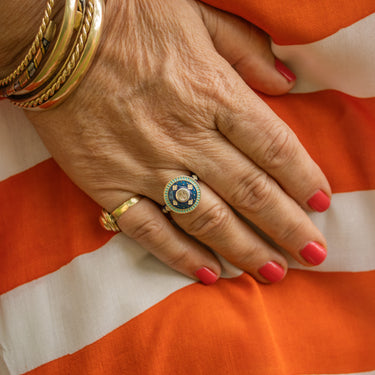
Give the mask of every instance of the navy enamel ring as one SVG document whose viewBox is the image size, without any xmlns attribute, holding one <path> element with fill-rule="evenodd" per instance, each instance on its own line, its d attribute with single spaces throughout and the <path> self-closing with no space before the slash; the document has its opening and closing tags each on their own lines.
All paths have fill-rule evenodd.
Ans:
<svg viewBox="0 0 375 375">
<path fill-rule="evenodd" d="M 170 211 L 181 214 L 192 212 L 198 205 L 201 197 L 201 193 L 200 188 L 198 182 L 198 177 L 195 175 L 190 176 L 179 176 L 169 181 L 166 185 L 164 191 L 164 197 L 165 205 L 163 208 L 163 212 L 166 213 Z"/>
</svg>

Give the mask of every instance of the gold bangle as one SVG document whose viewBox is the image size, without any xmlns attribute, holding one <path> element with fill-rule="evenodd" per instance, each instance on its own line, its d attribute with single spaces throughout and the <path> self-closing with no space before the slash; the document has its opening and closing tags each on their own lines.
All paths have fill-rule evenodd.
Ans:
<svg viewBox="0 0 375 375">
<path fill-rule="evenodd" d="M 19 76 L 26 68 L 35 55 L 40 44 L 42 40 L 44 34 L 47 28 L 54 5 L 55 0 L 48 0 L 42 21 L 37 34 L 34 40 L 32 45 L 23 60 L 17 68 L 10 74 L 6 77 L 0 80 L 0 87 L 5 87 Z"/>
<path fill-rule="evenodd" d="M 77 0 L 66 0 L 63 21 L 61 26 L 53 48 L 47 60 L 31 83 L 26 86 L 21 90 L 17 91 L 16 95 L 27 94 L 38 89 L 49 80 L 61 64 L 65 56 L 69 46 L 70 45 L 74 30 L 76 28 L 75 15 L 79 13 L 82 18 L 82 13 L 77 5 Z"/>
<path fill-rule="evenodd" d="M 32 82 L 33 77 L 41 63 L 43 58 L 46 54 L 53 38 L 56 30 L 56 24 L 51 19 L 43 36 L 42 41 L 35 55 L 30 62 L 25 70 L 13 81 L 7 86 L 0 89 L 0 96 L 5 97 L 5 98 L 10 96 L 19 94 L 24 87 L 29 83 Z"/>
<path fill-rule="evenodd" d="M 89 0 L 85 8 L 85 14 L 81 30 L 77 38 L 78 40 L 75 45 L 65 64 L 57 75 L 47 86 L 44 90 L 35 97 L 23 99 L 11 98 L 14 104 L 25 109 L 36 110 L 48 109 L 62 102 L 78 85 L 89 68 L 95 53 L 99 44 L 100 36 L 102 29 L 104 6 L 104 0 Z"/>
</svg>

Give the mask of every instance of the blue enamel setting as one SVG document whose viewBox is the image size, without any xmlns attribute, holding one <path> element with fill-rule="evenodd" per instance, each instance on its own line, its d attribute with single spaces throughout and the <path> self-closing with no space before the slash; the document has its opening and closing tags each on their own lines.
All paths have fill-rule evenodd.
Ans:
<svg viewBox="0 0 375 375">
<path fill-rule="evenodd" d="M 198 205 L 201 197 L 201 193 L 199 185 L 196 180 L 192 177 L 188 176 L 179 176 L 169 181 L 164 190 L 164 200 L 168 210 L 181 214 L 188 213 L 194 210 Z"/>
</svg>

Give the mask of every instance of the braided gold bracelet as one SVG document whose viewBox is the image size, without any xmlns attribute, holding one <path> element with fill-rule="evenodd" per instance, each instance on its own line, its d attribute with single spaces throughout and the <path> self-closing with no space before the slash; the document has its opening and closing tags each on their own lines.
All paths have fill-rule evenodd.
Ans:
<svg viewBox="0 0 375 375">
<path fill-rule="evenodd" d="M 18 106 L 25 109 L 38 110 L 50 108 L 60 103 L 76 88 L 91 65 L 92 59 L 98 47 L 101 33 L 104 8 L 104 0 L 88 0 L 85 10 L 82 26 L 74 46 L 66 62 L 52 81 L 40 92 L 36 96 L 23 98 L 11 97 L 10 99 Z"/>
<path fill-rule="evenodd" d="M 82 2 L 75 0 L 66 0 L 63 20 L 53 48 L 47 60 L 40 70 L 35 78 L 26 86 L 22 90 L 17 92 L 17 95 L 26 94 L 36 90 L 52 78 L 54 74 L 63 61 L 68 49 L 71 44 L 71 40 L 74 32 L 78 28 L 82 18 L 83 9 L 82 8 Z"/>
<path fill-rule="evenodd" d="M 6 87 L 0 90 L 0 95 L 7 97 L 14 95 L 17 96 L 28 94 L 33 95 L 33 92 L 40 88 L 53 77 L 59 67 L 64 59 L 67 51 L 72 44 L 71 40 L 74 32 L 79 28 L 82 18 L 83 6 L 84 0 L 66 0 L 64 14 L 62 24 L 52 50 L 44 64 L 40 67 L 40 61 L 45 54 L 52 38 L 56 30 L 56 26 L 53 20 L 50 21 L 46 31 L 46 36 L 43 40 L 41 47 L 46 43 L 46 48 L 38 51 L 27 69 L 23 72 L 19 78 L 12 82 Z M 53 25 L 53 32 L 48 33 Z"/>
<path fill-rule="evenodd" d="M 31 61 L 37 52 L 37 50 L 41 43 L 48 25 L 50 21 L 50 17 L 54 6 L 55 0 L 48 0 L 42 21 L 37 34 L 34 40 L 32 45 L 27 53 L 25 57 L 18 67 L 10 74 L 6 77 L 0 80 L 0 87 L 4 87 L 7 86 L 24 72 L 28 65 Z"/>
<path fill-rule="evenodd" d="M 35 55 L 32 59 L 25 70 L 13 81 L 9 85 L 5 87 L 0 88 L 0 96 L 5 97 L 12 95 L 21 93 L 23 88 L 30 82 L 32 81 L 32 79 L 40 65 L 43 58 L 47 52 L 56 30 L 56 24 L 51 20 L 49 22 L 41 43 Z"/>
</svg>

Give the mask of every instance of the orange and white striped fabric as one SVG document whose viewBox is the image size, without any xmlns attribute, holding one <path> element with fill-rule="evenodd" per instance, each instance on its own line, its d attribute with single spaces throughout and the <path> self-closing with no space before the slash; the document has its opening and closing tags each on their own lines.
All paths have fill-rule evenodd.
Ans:
<svg viewBox="0 0 375 375">
<path fill-rule="evenodd" d="M 97 218 L 101 209 L 72 184 L 51 158 L 22 112 L 1 100 L 0 110 L 0 375 L 54 375 L 61 374 L 78 375 L 129 374 L 133 375 L 200 374 L 234 375 L 353 374 L 375 374 L 375 42 L 375 0 L 285 0 L 251 1 L 209 0 L 210 4 L 242 16 L 271 34 L 273 51 L 297 74 L 298 82 L 293 93 L 280 97 L 261 96 L 292 128 L 329 178 L 334 193 L 331 207 L 326 213 L 310 215 L 329 241 L 328 259 L 320 266 L 307 270 L 290 259 L 290 269 L 285 281 L 271 286 L 261 285 L 246 274 L 228 264 L 226 276 L 210 287 L 194 282 L 164 266 L 134 242 L 121 234 L 110 234 L 100 229 Z"/>
</svg>

